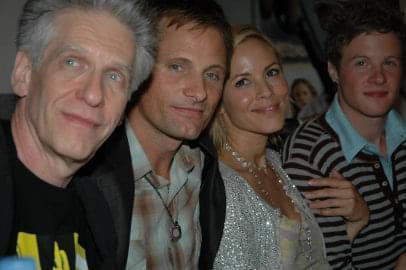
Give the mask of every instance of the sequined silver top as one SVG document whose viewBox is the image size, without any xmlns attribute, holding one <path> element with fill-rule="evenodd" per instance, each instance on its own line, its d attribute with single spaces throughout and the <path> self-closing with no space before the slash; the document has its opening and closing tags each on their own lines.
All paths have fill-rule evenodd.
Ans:
<svg viewBox="0 0 406 270">
<path fill-rule="evenodd" d="M 282 260 L 282 254 L 292 254 L 292 252 L 284 252 L 280 244 L 285 241 L 284 236 L 280 229 L 281 221 L 281 214 L 280 209 L 274 208 L 267 204 L 237 172 L 219 160 L 220 169 L 224 182 L 226 193 L 226 215 L 223 233 L 219 249 L 214 262 L 214 269 L 259 269 L 293 269 L 297 270 L 304 269 L 329 269 L 325 254 L 325 250 L 322 233 L 313 216 L 298 191 L 282 168 L 279 153 L 268 149 L 267 157 L 283 181 L 286 194 L 290 197 L 302 218 L 296 241 L 300 250 L 293 254 L 300 254 L 305 259 Z M 299 265 L 291 265 L 296 262 L 300 262 Z"/>
</svg>

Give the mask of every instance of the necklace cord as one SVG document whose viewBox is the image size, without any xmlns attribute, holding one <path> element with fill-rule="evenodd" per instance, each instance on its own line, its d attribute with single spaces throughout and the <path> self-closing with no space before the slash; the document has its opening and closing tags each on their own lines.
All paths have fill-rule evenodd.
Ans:
<svg viewBox="0 0 406 270">
<path fill-rule="evenodd" d="M 158 190 L 153 184 L 149 178 L 150 176 L 151 178 L 151 174 L 149 174 L 145 176 L 145 177 L 147 181 L 152 187 L 155 191 L 159 197 L 167 212 L 170 217 L 172 223 L 175 225 L 177 222 L 173 217 L 168 207 L 162 197 Z"/>
</svg>

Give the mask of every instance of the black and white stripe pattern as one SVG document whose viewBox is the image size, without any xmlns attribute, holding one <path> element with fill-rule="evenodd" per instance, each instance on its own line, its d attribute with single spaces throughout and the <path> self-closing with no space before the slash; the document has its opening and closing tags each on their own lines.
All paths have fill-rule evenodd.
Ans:
<svg viewBox="0 0 406 270">
<path fill-rule="evenodd" d="M 394 186 L 392 191 L 377 156 L 367 155 L 360 152 L 350 164 L 346 162 L 336 134 L 328 125 L 323 115 L 316 120 L 303 124 L 290 136 L 286 142 L 283 154 L 284 168 L 301 191 L 312 190 L 306 181 L 312 178 L 327 177 L 332 169 L 336 169 L 356 187 L 367 203 L 370 211 L 370 222 L 351 243 L 347 238 L 344 219 L 340 217 L 324 217 L 316 215 L 317 220 L 323 232 L 329 263 L 336 269 L 393 269 L 400 254 L 406 252 L 406 142 L 402 143 L 392 155 Z"/>
</svg>

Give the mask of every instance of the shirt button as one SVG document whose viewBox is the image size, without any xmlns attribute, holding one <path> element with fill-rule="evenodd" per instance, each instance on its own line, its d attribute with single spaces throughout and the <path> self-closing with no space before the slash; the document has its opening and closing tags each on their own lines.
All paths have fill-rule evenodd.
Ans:
<svg viewBox="0 0 406 270">
<path fill-rule="evenodd" d="M 379 169 L 380 168 L 380 164 L 379 163 L 375 163 L 374 166 L 375 169 Z"/>
<path fill-rule="evenodd" d="M 388 182 L 387 181 L 383 181 L 382 185 L 386 187 L 388 184 Z"/>
</svg>

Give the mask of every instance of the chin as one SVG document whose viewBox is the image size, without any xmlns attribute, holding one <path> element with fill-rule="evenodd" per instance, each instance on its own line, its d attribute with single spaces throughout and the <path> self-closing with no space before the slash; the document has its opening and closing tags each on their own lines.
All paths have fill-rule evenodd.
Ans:
<svg viewBox="0 0 406 270">
<path fill-rule="evenodd" d="M 274 121 L 277 122 L 273 124 L 272 127 L 273 129 L 277 131 L 281 130 L 284 126 L 285 122 L 284 116 L 280 118 L 279 121 Z"/>
<path fill-rule="evenodd" d="M 392 108 L 381 108 L 383 109 L 375 108 L 371 108 L 371 109 L 364 112 L 364 114 L 370 117 L 375 118 L 383 117 L 387 115 L 391 109 Z"/>
<path fill-rule="evenodd" d="M 173 136 L 173 138 L 179 141 L 192 141 L 196 139 L 197 139 L 200 134 L 198 135 L 182 134 L 178 134 L 177 136 Z"/>
<path fill-rule="evenodd" d="M 96 151 L 91 151 L 88 146 L 80 147 L 79 148 L 77 144 L 69 148 L 65 147 L 59 151 L 58 152 L 59 155 L 64 157 L 65 159 L 70 160 L 76 163 L 85 163 L 91 159 L 95 152 Z"/>
<path fill-rule="evenodd" d="M 284 125 L 283 124 L 281 125 L 274 125 L 270 127 L 267 131 L 267 133 L 271 135 L 271 134 L 281 131 Z"/>
<path fill-rule="evenodd" d="M 189 134 L 191 133 L 187 133 L 185 134 L 180 134 L 178 137 L 179 140 L 194 140 L 198 138 L 200 134 L 200 133 L 195 134 L 197 133 Z"/>
<path fill-rule="evenodd" d="M 171 138 L 172 137 L 173 137 L 179 140 L 193 140 L 197 138 L 201 133 L 203 129 L 202 128 L 198 128 L 194 126 L 185 126 L 181 127 L 177 127 L 179 128 L 177 130 L 173 130 Z"/>
</svg>

